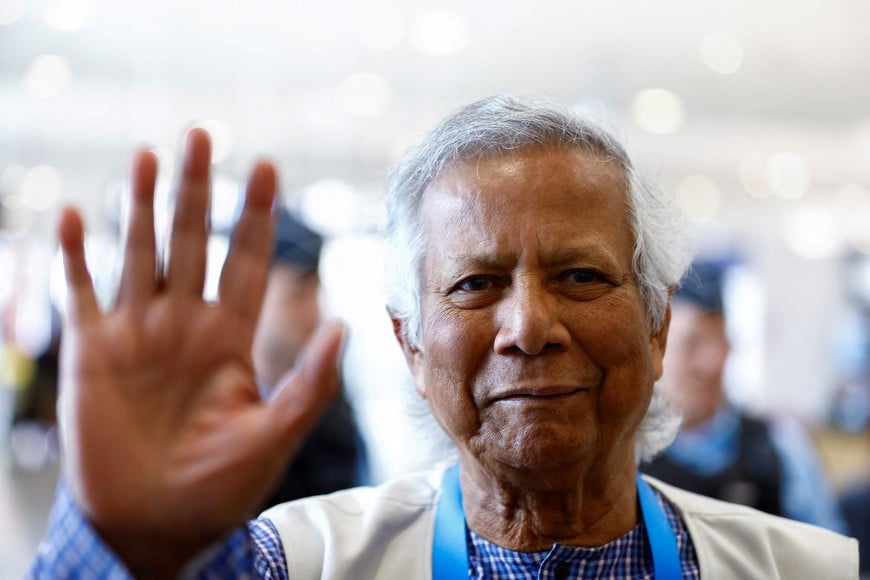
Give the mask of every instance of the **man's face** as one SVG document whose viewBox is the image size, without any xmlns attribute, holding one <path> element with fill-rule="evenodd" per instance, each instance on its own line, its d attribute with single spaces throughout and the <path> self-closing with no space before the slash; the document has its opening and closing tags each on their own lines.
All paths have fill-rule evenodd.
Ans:
<svg viewBox="0 0 870 580">
<path fill-rule="evenodd" d="M 316 272 L 302 270 L 294 265 L 278 263 L 271 268 L 266 291 L 254 339 L 253 350 L 254 364 L 258 377 L 270 387 L 292 368 L 302 348 L 315 331 L 320 319 L 319 299 L 319 278 Z"/>
<path fill-rule="evenodd" d="M 495 469 L 509 468 L 530 470 L 597 467 L 611 472 L 633 466 L 633 434 L 646 412 L 654 380 L 660 373 L 665 331 L 657 335 L 651 330 L 632 272 L 633 237 L 626 214 L 625 173 L 617 164 L 577 150 L 533 149 L 457 166 L 444 172 L 425 192 L 420 214 L 426 237 L 423 265 L 422 332 L 420 350 L 405 346 L 419 394 L 427 398 L 437 420 L 457 444 L 463 457 Z"/>
<path fill-rule="evenodd" d="M 684 426 L 693 427 L 712 417 L 723 402 L 723 373 L 729 349 L 726 333 L 724 316 L 720 313 L 710 313 L 687 301 L 674 300 L 672 306 L 668 353 L 664 361 L 664 373 L 662 383 L 665 396 L 683 412 Z"/>
</svg>

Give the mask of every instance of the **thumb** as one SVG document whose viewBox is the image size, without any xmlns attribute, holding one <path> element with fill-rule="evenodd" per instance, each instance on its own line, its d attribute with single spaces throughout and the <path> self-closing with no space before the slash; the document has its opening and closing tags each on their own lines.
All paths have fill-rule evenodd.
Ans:
<svg viewBox="0 0 870 580">
<path fill-rule="evenodd" d="M 309 342 L 301 358 L 288 378 L 275 394 L 269 404 L 273 418 L 280 432 L 288 439 L 301 438 L 316 422 L 328 404 L 340 391 L 338 360 L 346 334 L 346 326 L 337 320 L 323 325 Z"/>
</svg>

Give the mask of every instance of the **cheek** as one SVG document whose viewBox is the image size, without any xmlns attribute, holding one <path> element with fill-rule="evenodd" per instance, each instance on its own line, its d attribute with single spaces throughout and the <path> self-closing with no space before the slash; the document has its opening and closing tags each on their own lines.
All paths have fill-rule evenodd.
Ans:
<svg viewBox="0 0 870 580">
<path fill-rule="evenodd" d="M 618 438 L 632 433 L 645 414 L 651 397 L 655 378 L 651 341 L 647 335 L 645 320 L 641 308 L 612 303 L 593 314 L 578 320 L 578 339 L 588 355 L 602 371 L 604 380 L 599 409 L 602 429 L 612 431 L 612 437 Z"/>
<path fill-rule="evenodd" d="M 583 348 L 602 370 L 620 370 L 624 372 L 639 372 L 653 376 L 652 349 L 650 337 L 642 310 L 637 305 L 626 305 L 624 301 L 616 300 L 600 301 L 594 309 L 585 309 L 577 314 L 572 322 L 573 331 L 576 338 Z"/>
<path fill-rule="evenodd" d="M 415 377 L 418 391 L 423 390 L 436 419 L 454 440 L 460 443 L 475 433 L 480 425 L 479 417 L 473 394 L 473 386 L 479 369 L 489 350 L 482 324 L 471 324 L 461 313 L 435 313 L 424 320 L 423 335 L 424 352 L 419 355 Z"/>
</svg>

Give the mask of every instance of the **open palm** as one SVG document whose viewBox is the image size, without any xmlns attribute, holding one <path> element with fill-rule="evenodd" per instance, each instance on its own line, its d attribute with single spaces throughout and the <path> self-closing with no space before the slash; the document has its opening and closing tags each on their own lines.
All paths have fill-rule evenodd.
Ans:
<svg viewBox="0 0 870 580">
<path fill-rule="evenodd" d="M 74 209 L 63 210 L 59 231 L 69 289 L 68 318 L 62 350 L 60 416 L 66 478 L 74 497 L 96 528 L 132 569 L 171 572 L 203 548 L 248 519 L 284 471 L 287 460 L 337 388 L 336 360 L 343 329 L 336 324 L 323 329 L 310 343 L 306 357 L 281 393 L 269 404 L 260 400 L 249 352 L 264 291 L 272 242 L 275 172 L 269 163 L 259 163 L 250 174 L 244 208 L 221 279 L 217 303 L 203 301 L 208 223 L 210 148 L 207 134 L 197 129 L 189 133 L 166 267 L 161 265 L 155 246 L 153 201 L 157 167 L 153 154 L 138 153 L 132 175 L 132 206 L 118 301 L 110 311 L 100 312 L 84 258 L 82 221 Z"/>
</svg>

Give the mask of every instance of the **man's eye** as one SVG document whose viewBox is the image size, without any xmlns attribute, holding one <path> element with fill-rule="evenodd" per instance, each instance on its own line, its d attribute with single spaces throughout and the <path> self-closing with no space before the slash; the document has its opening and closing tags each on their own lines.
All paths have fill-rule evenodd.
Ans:
<svg viewBox="0 0 870 580">
<path fill-rule="evenodd" d="M 586 269 L 575 269 L 569 271 L 564 274 L 564 279 L 570 282 L 580 284 L 586 284 L 594 282 L 600 282 L 605 281 L 604 277 L 599 273 L 595 271 Z"/>
<path fill-rule="evenodd" d="M 478 292 L 490 289 L 494 287 L 495 283 L 491 277 L 485 276 L 472 276 L 461 281 L 455 286 L 455 290 L 465 292 Z"/>
</svg>

